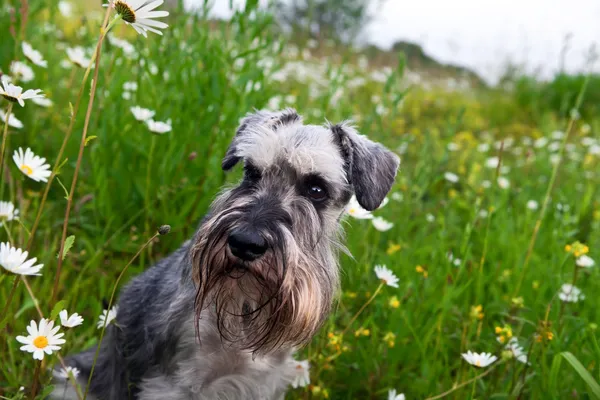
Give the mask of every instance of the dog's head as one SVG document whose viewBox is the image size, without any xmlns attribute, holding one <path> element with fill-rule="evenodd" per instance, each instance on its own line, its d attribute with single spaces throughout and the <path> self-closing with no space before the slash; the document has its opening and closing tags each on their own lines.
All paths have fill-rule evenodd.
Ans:
<svg viewBox="0 0 600 400">
<path fill-rule="evenodd" d="M 216 313 L 218 330 L 223 339 L 253 351 L 269 351 L 279 347 L 292 347 L 307 343 L 328 316 L 339 283 L 337 253 L 340 248 L 340 220 L 352 193 L 366 210 L 373 210 L 379 206 L 393 184 L 400 161 L 394 153 L 360 135 L 348 124 L 320 126 L 302 124 L 302 119 L 293 109 L 278 112 L 257 112 L 244 118 L 222 162 L 222 167 L 226 172 L 242 161 L 245 175 L 239 185 L 222 193 L 214 202 L 195 239 L 192 249 L 193 277 L 197 286 L 196 309 L 197 319 L 205 307 L 212 307 Z"/>
</svg>

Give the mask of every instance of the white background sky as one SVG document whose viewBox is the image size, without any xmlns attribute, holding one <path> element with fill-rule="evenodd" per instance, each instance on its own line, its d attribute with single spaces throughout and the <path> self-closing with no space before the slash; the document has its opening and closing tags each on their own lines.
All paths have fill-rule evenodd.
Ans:
<svg viewBox="0 0 600 400">
<path fill-rule="evenodd" d="M 568 71 L 580 71 L 585 69 L 590 47 L 600 40 L 600 0 L 387 0 L 379 11 L 375 13 L 375 19 L 367 29 L 366 39 L 384 48 L 390 47 L 396 40 L 406 40 L 420 44 L 428 54 L 440 61 L 470 67 L 487 79 L 493 81 L 504 69 L 505 63 L 509 60 L 513 63 L 526 65 L 528 72 L 539 70 L 543 77 L 548 77 L 559 68 L 566 35 L 571 35 L 569 50 L 564 64 Z M 229 0 L 214 0 L 214 14 L 222 17 L 227 17 Z M 185 0 L 191 4 L 202 0 Z M 600 66 L 598 61 L 595 66 L 597 71 Z"/>
</svg>

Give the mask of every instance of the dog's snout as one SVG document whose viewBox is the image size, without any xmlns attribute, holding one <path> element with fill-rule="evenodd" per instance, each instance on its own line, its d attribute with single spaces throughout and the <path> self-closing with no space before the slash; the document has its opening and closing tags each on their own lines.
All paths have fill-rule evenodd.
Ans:
<svg viewBox="0 0 600 400">
<path fill-rule="evenodd" d="M 242 230 L 233 230 L 228 237 L 228 245 L 233 255 L 245 261 L 252 261 L 258 258 L 264 254 L 268 248 L 266 240 L 260 236 L 257 232 Z"/>
</svg>

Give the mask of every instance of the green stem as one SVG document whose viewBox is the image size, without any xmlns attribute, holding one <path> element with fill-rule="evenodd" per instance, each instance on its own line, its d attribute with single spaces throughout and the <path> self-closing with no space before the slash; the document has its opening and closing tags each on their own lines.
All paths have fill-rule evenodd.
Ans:
<svg viewBox="0 0 600 400">
<path fill-rule="evenodd" d="M 346 333 L 353 323 L 357 318 L 364 310 L 374 299 L 381 290 L 384 284 L 383 282 L 382 282 L 373 294 L 367 301 L 352 318 L 340 336 L 342 336 Z"/>
<path fill-rule="evenodd" d="M 4 127 L 2 139 L 2 142 L 0 150 L 0 180 L 3 176 L 4 158 L 5 148 L 6 150 L 6 144 L 8 133 L 8 122 L 12 111 L 13 103 L 11 102 L 8 106 L 6 113 L 6 119 L 4 122 Z"/>
</svg>

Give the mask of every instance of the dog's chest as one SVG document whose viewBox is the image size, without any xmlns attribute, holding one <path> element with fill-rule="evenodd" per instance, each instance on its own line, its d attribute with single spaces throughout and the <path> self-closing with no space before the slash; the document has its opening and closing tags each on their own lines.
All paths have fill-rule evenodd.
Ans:
<svg viewBox="0 0 600 400">
<path fill-rule="evenodd" d="M 193 329 L 182 333 L 175 351 L 167 364 L 167 371 L 154 374 L 142 382 L 139 398 L 149 400 L 170 398 L 177 399 L 202 400 L 206 399 L 217 400 L 245 400 L 249 399 L 264 400 L 281 399 L 294 375 L 290 352 L 282 352 L 266 356 L 253 358 L 251 353 L 234 349 L 223 344 L 216 333 L 201 332 L 201 344 L 197 342 Z"/>
</svg>

